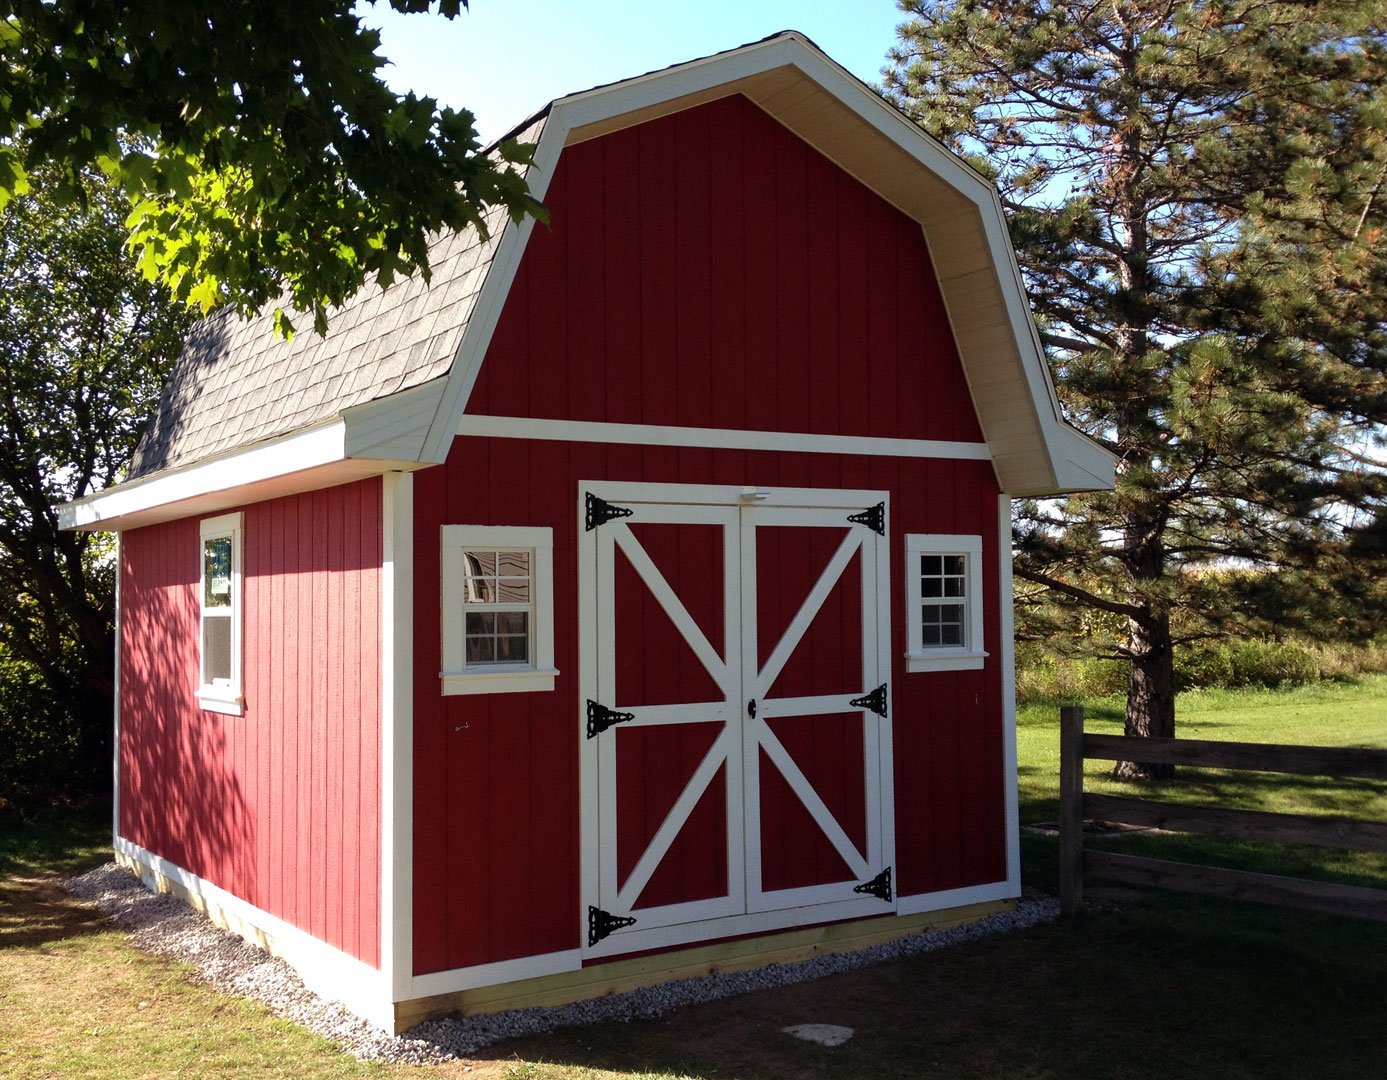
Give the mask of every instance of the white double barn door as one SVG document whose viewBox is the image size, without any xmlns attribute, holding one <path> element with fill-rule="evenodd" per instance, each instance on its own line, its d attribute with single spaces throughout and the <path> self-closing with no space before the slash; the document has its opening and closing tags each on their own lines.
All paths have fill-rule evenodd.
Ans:
<svg viewBox="0 0 1387 1080">
<path fill-rule="evenodd" d="M 889 579 L 885 493 L 794 489 L 749 493 L 718 487 L 591 483 L 580 491 L 581 694 L 584 708 L 582 768 L 583 882 L 586 950 L 599 955 L 894 910 L 889 717 Z"/>
</svg>

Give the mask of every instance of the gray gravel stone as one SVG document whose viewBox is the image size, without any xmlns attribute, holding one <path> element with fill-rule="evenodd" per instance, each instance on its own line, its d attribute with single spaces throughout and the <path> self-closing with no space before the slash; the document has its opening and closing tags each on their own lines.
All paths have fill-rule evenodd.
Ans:
<svg viewBox="0 0 1387 1080">
<path fill-rule="evenodd" d="M 195 965 L 200 980 L 219 989 L 261 1001 L 277 1013 L 333 1041 L 360 1059 L 427 1065 L 472 1055 L 488 1044 L 522 1035 L 537 1034 L 568 1026 L 657 1018 L 673 1009 L 763 989 L 787 985 L 942 948 L 992 934 L 1018 930 L 1057 919 L 1058 903 L 1052 900 L 1022 899 L 1015 911 L 996 914 L 958 928 L 917 935 L 852 952 L 826 955 L 799 962 L 685 979 L 560 1007 L 523 1009 L 498 1014 L 428 1021 L 399 1037 L 393 1037 L 334 1002 L 309 991 L 287 964 L 215 925 L 172 895 L 149 892 L 136 875 L 112 862 L 64 883 L 72 894 L 95 903 L 119 928 L 130 931 L 132 944 L 146 951 Z"/>
</svg>

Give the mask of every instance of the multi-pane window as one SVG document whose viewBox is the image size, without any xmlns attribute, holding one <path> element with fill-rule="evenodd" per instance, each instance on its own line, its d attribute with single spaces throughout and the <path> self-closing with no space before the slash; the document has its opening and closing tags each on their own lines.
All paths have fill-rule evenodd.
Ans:
<svg viewBox="0 0 1387 1080">
<path fill-rule="evenodd" d="M 530 637 L 533 620 L 532 552 L 525 550 L 463 550 L 463 563 L 466 574 L 464 595 L 466 661 L 468 665 L 528 663 L 532 652 Z"/>
<path fill-rule="evenodd" d="M 449 525 L 442 528 L 442 687 L 445 694 L 488 693 L 552 688 L 555 671 L 553 667 L 552 529 L 547 528 Z"/>
<path fill-rule="evenodd" d="M 200 682 L 197 698 L 205 709 L 238 715 L 244 710 L 241 695 L 241 540 L 242 518 L 239 513 L 203 520 L 200 524 Z"/>
<path fill-rule="evenodd" d="M 906 537 L 906 567 L 908 626 L 907 669 L 913 671 L 980 667 L 986 654 L 982 650 L 981 536 L 972 535 L 913 534 Z"/>
<path fill-rule="evenodd" d="M 966 598 L 967 566 L 968 556 L 964 554 L 920 554 L 919 561 L 921 608 L 922 646 L 926 648 L 962 647 L 966 644 L 967 614 Z"/>
</svg>

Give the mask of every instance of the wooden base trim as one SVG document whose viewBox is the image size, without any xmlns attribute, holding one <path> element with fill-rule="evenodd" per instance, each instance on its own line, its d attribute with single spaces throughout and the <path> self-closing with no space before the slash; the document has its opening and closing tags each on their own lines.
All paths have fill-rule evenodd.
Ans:
<svg viewBox="0 0 1387 1080">
<path fill-rule="evenodd" d="M 1016 900 L 1007 899 L 970 904 L 911 916 L 886 916 L 838 923 L 592 965 L 576 970 L 498 985 L 436 995 L 395 1003 L 395 1032 L 403 1031 L 428 1019 L 451 1014 L 470 1015 L 530 1007 L 559 1005 L 620 993 L 666 981 L 748 969 L 774 963 L 790 963 L 822 955 L 852 951 L 921 933 L 938 931 L 965 924 L 999 912 L 1015 910 Z"/>
<path fill-rule="evenodd" d="M 290 964 L 308 988 L 328 999 L 339 1001 L 356 1014 L 388 1030 L 394 1018 L 388 983 L 382 972 L 137 845 L 117 837 L 114 857 L 118 864 L 131 870 L 152 890 L 176 896 L 216 924 Z"/>
</svg>

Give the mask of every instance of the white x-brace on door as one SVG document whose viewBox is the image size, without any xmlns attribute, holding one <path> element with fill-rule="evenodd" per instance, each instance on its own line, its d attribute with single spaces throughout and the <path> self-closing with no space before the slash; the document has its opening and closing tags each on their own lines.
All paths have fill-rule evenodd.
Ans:
<svg viewBox="0 0 1387 1080">
<path fill-rule="evenodd" d="M 580 560 L 584 934 L 588 952 L 599 955 L 893 910 L 889 706 L 889 583 L 886 493 L 792 489 L 752 492 L 716 487 L 593 482 L 580 490 Z"/>
</svg>

